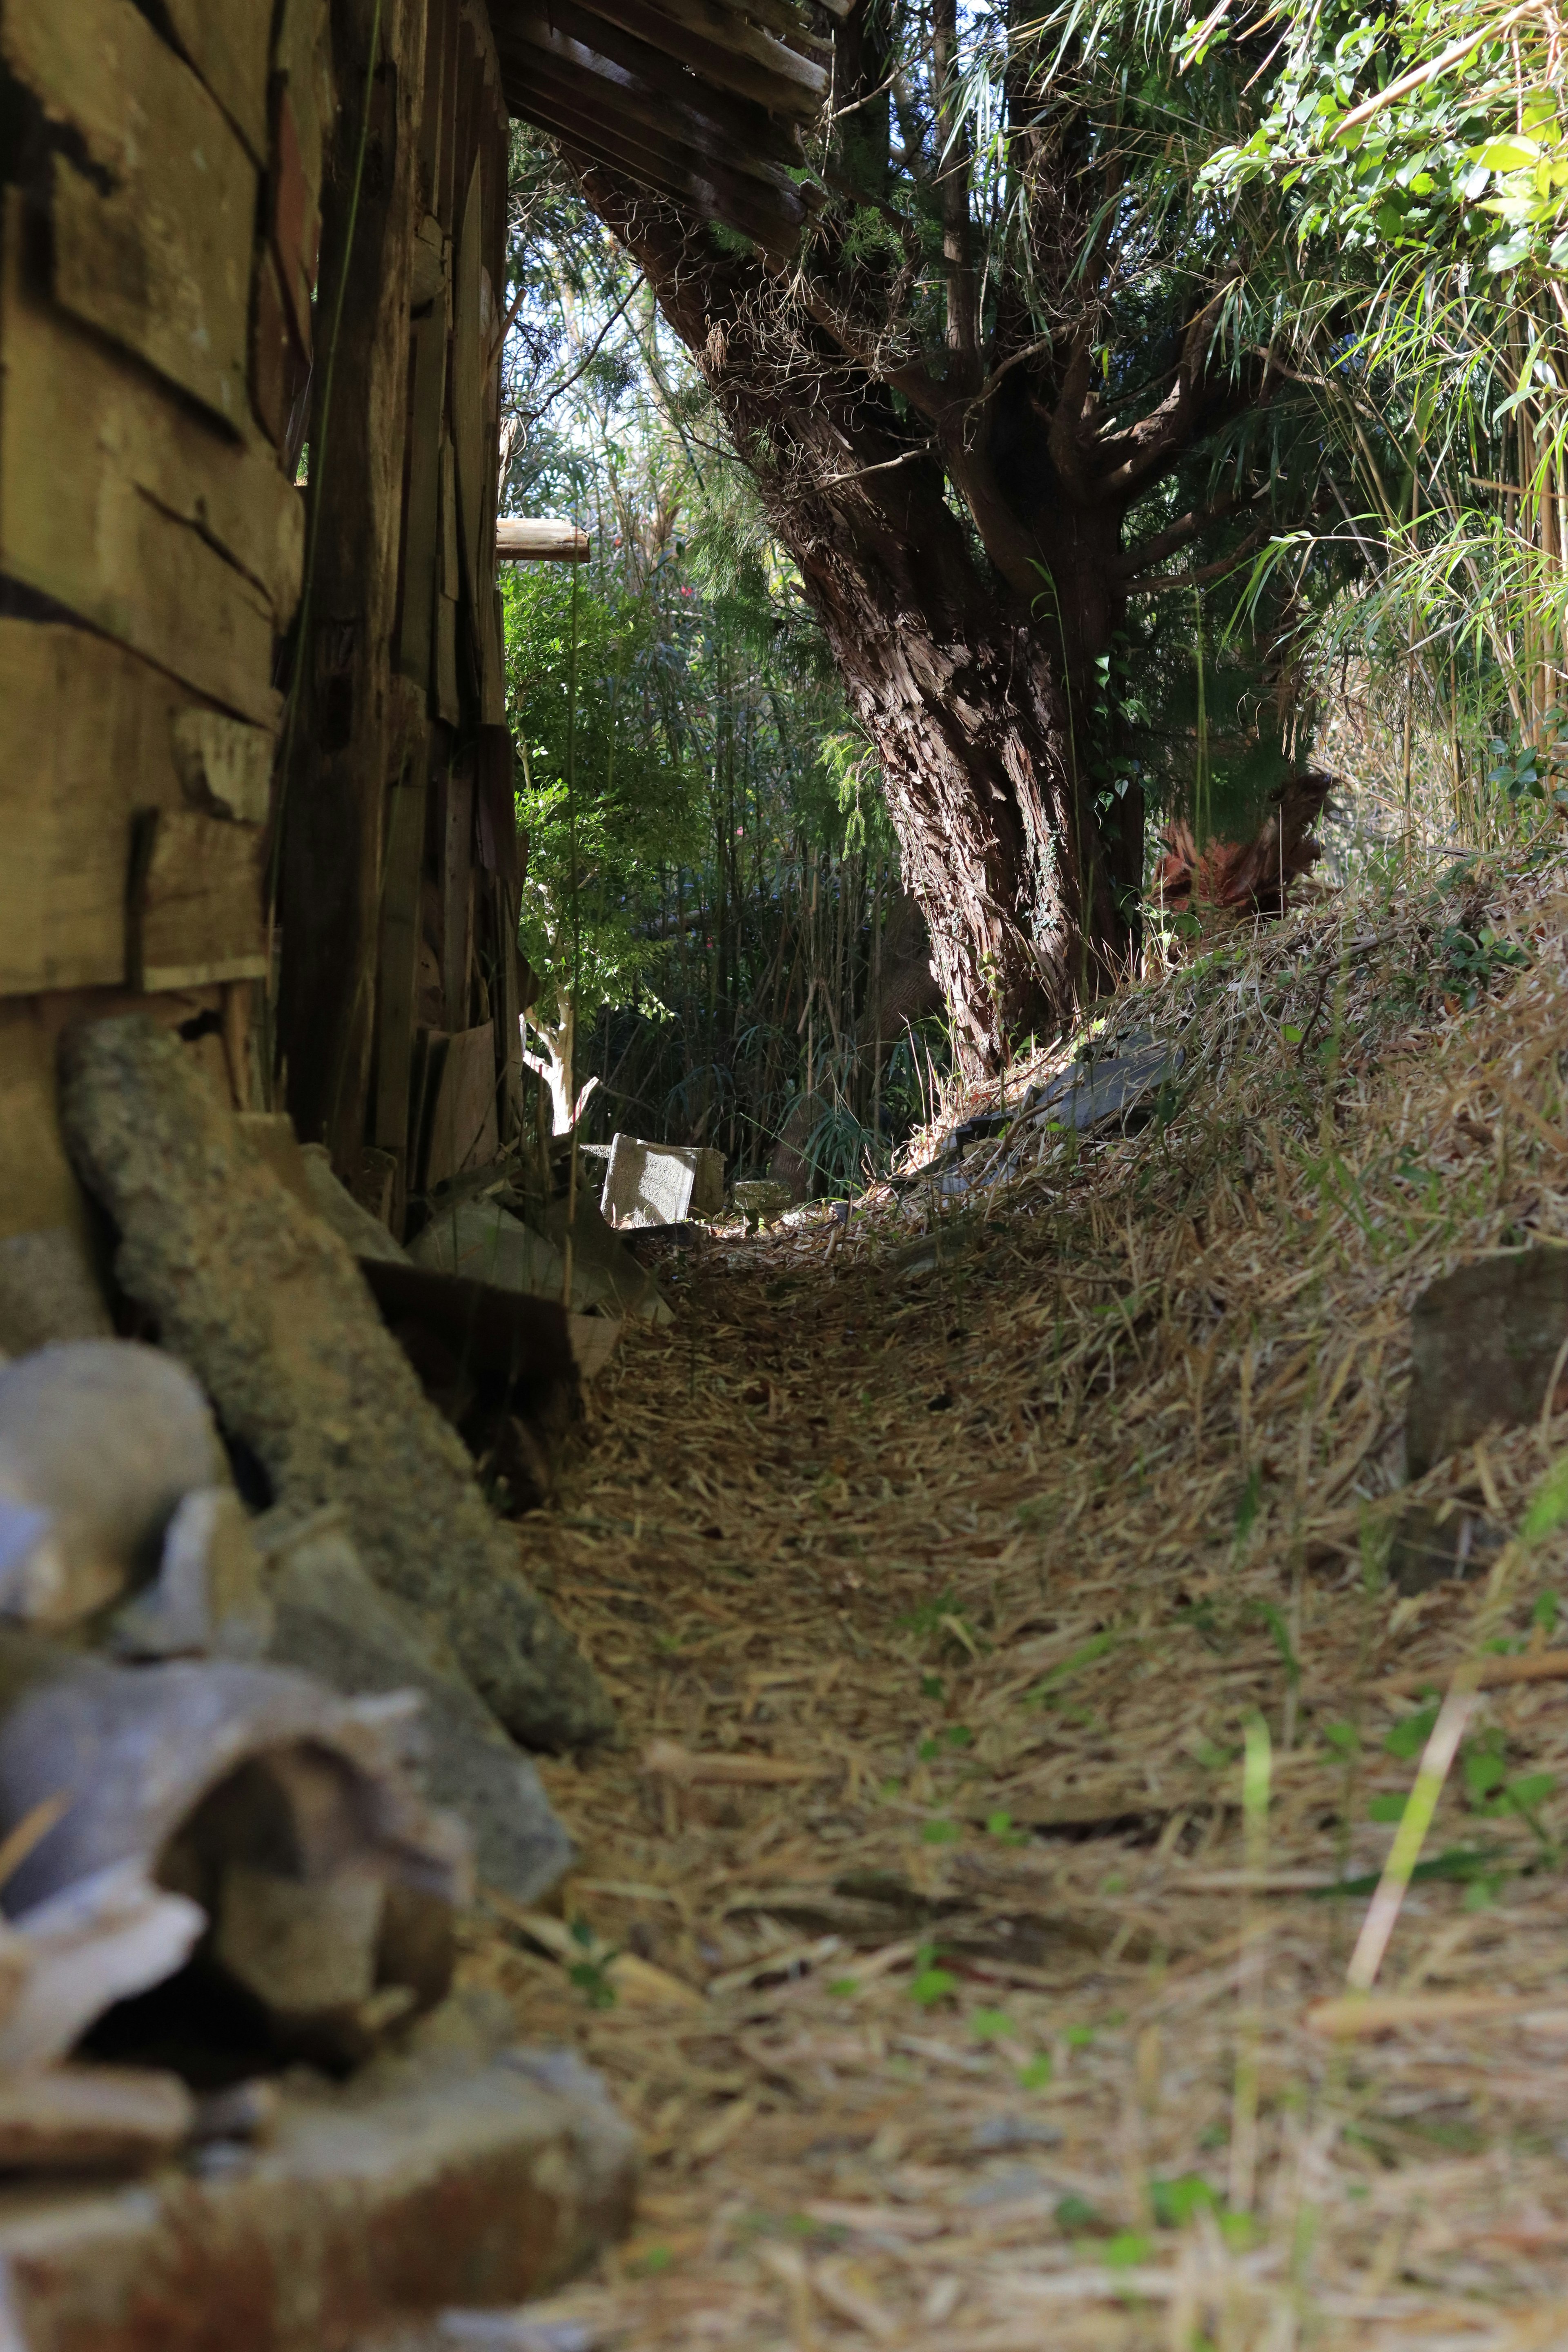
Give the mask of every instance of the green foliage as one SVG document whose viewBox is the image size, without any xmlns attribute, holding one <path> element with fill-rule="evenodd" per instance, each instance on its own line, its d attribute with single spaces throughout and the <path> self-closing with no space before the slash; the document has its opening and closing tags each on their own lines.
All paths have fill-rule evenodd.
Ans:
<svg viewBox="0 0 1568 2352">
<path fill-rule="evenodd" d="M 691 854 L 700 838 L 699 819 L 659 689 L 668 644 L 655 598 L 630 596 L 602 577 L 584 587 L 576 567 L 509 565 L 502 581 L 510 715 L 523 760 L 518 814 L 530 841 L 521 931 L 523 950 L 547 987 L 574 988 L 581 1014 L 631 996 L 654 958 L 649 933 L 660 872 Z"/>
</svg>

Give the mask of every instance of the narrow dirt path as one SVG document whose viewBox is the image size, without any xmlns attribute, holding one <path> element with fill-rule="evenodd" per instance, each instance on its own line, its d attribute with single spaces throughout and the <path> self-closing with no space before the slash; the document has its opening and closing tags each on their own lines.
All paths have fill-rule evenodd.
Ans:
<svg viewBox="0 0 1568 2352">
<path fill-rule="evenodd" d="M 876 2344 L 967 2352 L 1057 2347 L 1543 2347 L 1568 2342 L 1568 1902 L 1548 1829 L 1491 1816 L 1456 1786 L 1426 1851 L 1469 1857 L 1409 1891 L 1379 1990 L 1415 2000 L 1384 2037 L 1335 2042 L 1306 2021 L 1313 2001 L 1336 1995 L 1421 1744 L 1389 1674 L 1429 1667 L 1435 1689 L 1479 1633 L 1540 1646 L 1542 1566 L 1490 1599 L 1459 1584 L 1402 1601 L 1364 1564 L 1381 1449 L 1399 1413 L 1399 1271 L 1328 1252 L 1277 1134 L 1270 1203 L 1216 1176 L 1197 1233 L 1139 1184 L 1141 1146 L 1121 1145 L 1078 1185 L 910 1238 L 907 1223 L 712 1245 L 675 1280 L 676 1324 L 629 1337 L 595 1401 L 593 1438 L 558 1508 L 526 1523 L 527 1556 L 612 1687 L 626 1730 L 616 1752 L 545 1767 L 551 1795 L 582 1845 L 563 1958 L 499 1914 L 476 1927 L 467 1970 L 512 1998 L 531 2038 L 571 2040 L 605 2073 L 647 2148 L 637 2231 L 601 2274 L 549 2306 L 636 2352 Z M 1568 1754 L 1560 1690 L 1540 1685 L 1488 1702 L 1511 1770 Z M 1502 1517 L 1517 1514 L 1540 1466 L 1525 1432 L 1493 1447 L 1484 1473 Z"/>
</svg>

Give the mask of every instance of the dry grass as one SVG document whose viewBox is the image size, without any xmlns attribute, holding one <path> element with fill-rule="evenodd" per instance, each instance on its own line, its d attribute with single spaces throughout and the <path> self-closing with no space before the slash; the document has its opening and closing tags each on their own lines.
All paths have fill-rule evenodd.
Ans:
<svg viewBox="0 0 1568 2352">
<path fill-rule="evenodd" d="M 1368 1805 L 1408 1791 L 1416 1765 L 1384 1742 L 1419 1702 L 1387 1688 L 1401 1675 L 1442 1685 L 1489 1643 L 1542 1649 L 1564 1542 L 1510 1543 L 1488 1580 L 1401 1601 L 1382 1581 L 1392 1515 L 1406 1494 L 1466 1496 L 1511 1531 L 1568 1426 L 1507 1432 L 1402 1487 L 1408 1307 L 1426 1280 L 1460 1259 L 1528 1238 L 1568 1238 L 1566 874 L 1555 866 L 1323 912 L 1217 945 L 1127 1006 L 1187 1052 L 1175 1116 L 1133 1138 L 1053 1152 L 1019 1180 L 942 1209 L 921 1185 L 837 1228 L 715 1243 L 678 1284 L 675 1326 L 631 1339 L 600 1384 L 593 1440 L 560 1508 L 526 1523 L 526 1551 L 620 1702 L 625 1747 L 545 1777 L 583 1851 L 565 1910 L 605 1940 L 552 1956 L 498 1912 L 476 1922 L 467 1968 L 510 1995 L 531 2036 L 571 2040 L 604 2069 L 647 2151 L 639 2229 L 601 2275 L 552 2304 L 637 2352 L 880 2344 L 941 2352 L 1320 2347 L 1500 2352 L 1568 2345 L 1568 1895 L 1561 1869 L 1568 1779 L 1532 1814 L 1489 1814 L 1454 1772 L 1425 1851 L 1480 1853 L 1468 1879 L 1424 1878 L 1406 1894 L 1381 1974 L 1382 2034 L 1328 2041 L 1304 2022 L 1310 2003 L 1337 1994 L 1392 1832 Z M 1509 1775 L 1564 1772 L 1564 1688 L 1546 1681 L 1489 1691 L 1469 1736 L 1501 1735 Z M 1463 922 L 1512 943 L 1469 1011 L 1447 929 Z"/>
</svg>

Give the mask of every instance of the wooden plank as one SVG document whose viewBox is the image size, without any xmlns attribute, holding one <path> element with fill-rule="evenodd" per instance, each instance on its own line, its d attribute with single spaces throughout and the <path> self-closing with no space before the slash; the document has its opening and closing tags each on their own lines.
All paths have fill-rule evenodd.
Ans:
<svg viewBox="0 0 1568 2352">
<path fill-rule="evenodd" d="M 507 39 L 600 99 L 607 117 L 661 130 L 690 150 L 697 168 L 705 161 L 761 180 L 776 191 L 795 188 L 789 169 L 804 161 L 796 138 L 759 107 L 742 101 L 713 100 L 683 68 L 648 45 L 602 23 L 584 8 L 571 8 L 569 26 L 562 21 L 554 0 L 547 10 L 520 12 L 507 20 Z"/>
<path fill-rule="evenodd" d="M 452 358 L 452 433 L 455 450 L 461 578 L 477 684 L 483 679 L 481 575 L 486 518 L 486 436 L 483 400 L 485 337 L 482 315 L 483 167 L 477 154 L 469 174 L 456 257 Z"/>
<path fill-rule="evenodd" d="M 795 191 L 775 197 L 760 184 L 728 171 L 690 148 L 600 104 L 591 89 L 542 68 L 531 76 L 527 102 L 518 110 L 568 144 L 689 205 L 706 218 L 721 220 L 750 236 L 768 251 L 792 251 L 805 212 Z"/>
<path fill-rule="evenodd" d="M 474 786 L 471 772 L 454 762 L 444 780 L 442 809 L 442 982 L 447 1028 L 455 1033 L 467 1027 L 472 950 L 473 889 Z"/>
<path fill-rule="evenodd" d="M 200 79 L 128 0 L 8 0 L 0 25 L 0 55 L 53 121 L 65 126 L 80 162 L 58 147 L 52 157 L 51 233 L 52 291 L 64 308 L 119 342 L 239 431 L 249 419 L 247 373 L 249 292 L 258 178 L 256 163 Z"/>
<path fill-rule="evenodd" d="M 264 977 L 267 970 L 263 921 L 264 830 L 188 809 L 153 808 L 138 813 L 134 826 L 128 919 L 128 983 L 136 990 L 156 992 Z"/>
<path fill-rule="evenodd" d="M 435 614 L 434 698 L 437 715 L 449 725 L 457 725 L 460 717 L 457 665 L 457 616 L 460 577 L 455 458 L 451 440 L 444 439 L 441 446 L 440 484 L 440 577 Z"/>
<path fill-rule="evenodd" d="M 416 752 L 391 793 L 381 924 L 378 998 L 378 1050 L 374 1141 L 402 1156 L 407 1146 L 420 930 L 421 890 L 427 784 L 426 754 Z"/>
<path fill-rule="evenodd" d="M 266 726 L 275 725 L 280 699 L 270 684 L 274 635 L 290 619 L 298 596 L 303 539 L 303 504 L 262 444 L 241 444 L 209 427 L 23 284 L 19 193 L 6 191 L 0 280 L 0 570 L 162 666 L 204 696 Z"/>
<path fill-rule="evenodd" d="M 86 1204 L 66 1153 L 58 1121 L 55 1034 L 37 1004 L 26 1000 L 0 1003 L 0 1237 L 67 1227 L 89 1243 L 89 1222 Z"/>
<path fill-rule="evenodd" d="M 495 541 L 497 561 L 521 562 L 587 562 L 593 549 L 588 535 L 567 521 L 553 518 L 500 518 L 496 526 Z"/>
<path fill-rule="evenodd" d="M 244 139 L 258 164 L 265 164 L 268 154 L 268 81 L 273 12 L 271 0 L 163 0 L 163 14 L 182 52 Z"/>
<path fill-rule="evenodd" d="M 330 47 L 330 15 L 323 0 L 285 0 L 272 59 L 276 89 L 288 92 L 306 186 L 318 197 L 321 190 L 326 138 L 338 115 Z"/>
<path fill-rule="evenodd" d="M 438 0 L 429 0 L 426 16 L 426 43 L 422 103 L 418 137 L 418 172 L 420 200 L 434 214 L 440 158 L 440 136 L 444 58 L 444 13 Z"/>
<path fill-rule="evenodd" d="M 431 681 L 433 614 L 439 588 L 438 571 L 442 456 L 441 418 L 445 387 L 447 336 L 444 297 L 414 325 L 414 377 L 410 420 L 410 468 L 405 525 L 398 661 L 401 673 L 426 688 Z"/>
<path fill-rule="evenodd" d="M 193 798 L 255 812 L 264 803 L 270 772 L 271 738 L 192 701 L 186 689 L 162 672 L 87 630 L 0 618 L 0 708 L 5 713 L 7 756 L 0 770 L 0 996 L 68 988 L 123 985 L 128 962 L 126 912 L 133 812 L 151 805 L 175 811 Z"/>
<path fill-rule="evenodd" d="M 737 18 L 711 0 L 578 0 L 589 12 L 688 65 L 708 87 L 752 100 L 772 113 L 805 121 L 816 116 L 827 93 L 828 77 L 823 69 Z M 527 114 L 527 69 L 502 47 L 502 68 L 509 105 L 514 113 Z"/>
<path fill-rule="evenodd" d="M 498 876 L 491 884 L 498 952 L 498 981 L 493 1024 L 498 1071 L 501 1139 L 508 1142 L 521 1132 L 522 1117 L 521 1052 L 516 945 L 519 912 L 519 888 Z"/>
<path fill-rule="evenodd" d="M 488 1024 L 448 1035 L 430 1114 L 424 1174 L 426 1191 L 469 1170 L 489 1166 L 500 1154 L 493 1028 Z"/>
<path fill-rule="evenodd" d="M 455 230 L 460 163 L 461 108 L 460 77 L 463 50 L 460 42 L 460 23 L 456 0 L 440 0 L 444 14 L 440 166 L 436 213 L 449 234 Z"/>
</svg>

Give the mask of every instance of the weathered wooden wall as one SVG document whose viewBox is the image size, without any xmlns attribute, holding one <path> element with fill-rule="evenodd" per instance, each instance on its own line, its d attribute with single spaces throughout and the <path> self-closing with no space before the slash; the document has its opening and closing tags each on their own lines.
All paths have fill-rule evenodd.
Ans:
<svg viewBox="0 0 1568 2352">
<path fill-rule="evenodd" d="M 384 55 L 375 78 L 324 455 L 311 495 L 321 509 L 284 819 L 282 1039 L 289 1105 L 301 1134 L 325 1139 L 344 1178 L 401 1222 L 406 1200 L 468 1167 L 489 1163 L 515 1128 L 521 1083 L 516 973 L 517 851 L 495 562 L 500 291 L 504 276 L 508 132 L 498 64 L 481 0 L 383 1 Z M 344 97 L 328 182 L 321 311 L 332 315 L 346 245 L 373 0 L 334 0 L 334 47 Z"/>
<path fill-rule="evenodd" d="M 263 880 L 280 698 L 277 652 L 300 600 L 305 517 L 282 443 L 301 373 L 313 277 L 323 133 L 332 105 L 326 0 L 286 0 L 275 30 L 272 0 L 169 0 L 154 19 L 126 0 L 5 0 L 0 17 L 0 695 L 7 751 L 0 781 L 0 1234 L 74 1220 L 78 1208 L 53 1118 L 52 1038 L 68 1020 L 134 1001 L 184 1029 L 221 1092 L 244 1104 L 253 1094 L 252 1002 L 267 967 Z"/>
</svg>

